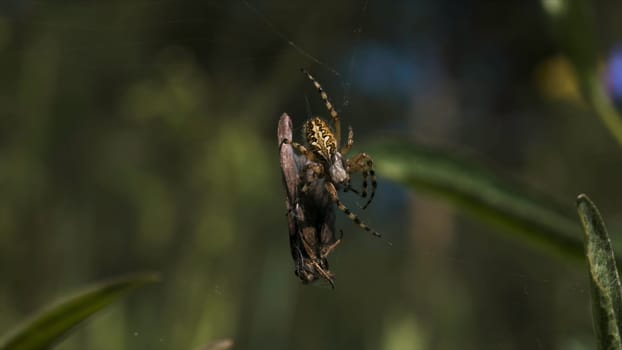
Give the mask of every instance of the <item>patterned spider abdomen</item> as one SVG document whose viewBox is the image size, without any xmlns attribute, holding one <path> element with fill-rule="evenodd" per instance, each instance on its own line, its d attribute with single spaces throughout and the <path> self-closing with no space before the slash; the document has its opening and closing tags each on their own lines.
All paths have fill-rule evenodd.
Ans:
<svg viewBox="0 0 622 350">
<path fill-rule="evenodd" d="M 304 126 L 304 134 L 311 151 L 316 155 L 324 159 L 327 163 L 331 163 L 332 157 L 337 151 L 337 142 L 332 131 L 326 122 L 320 118 L 316 117 L 307 121 Z"/>
</svg>

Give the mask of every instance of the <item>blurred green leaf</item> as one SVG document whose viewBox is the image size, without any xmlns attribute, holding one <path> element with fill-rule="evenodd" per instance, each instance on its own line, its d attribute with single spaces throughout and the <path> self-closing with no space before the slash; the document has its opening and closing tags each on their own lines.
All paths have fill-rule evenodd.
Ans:
<svg viewBox="0 0 622 350">
<path fill-rule="evenodd" d="M 595 205 L 585 194 L 580 194 L 577 200 L 577 209 L 585 235 L 585 249 L 588 262 L 592 295 L 592 307 L 594 327 L 597 337 L 598 349 L 622 349 L 622 345 L 619 328 L 622 315 L 622 292 L 614 254 L 605 225 Z"/>
<path fill-rule="evenodd" d="M 229 349 L 232 347 L 234 343 L 232 339 L 222 339 L 214 341 L 202 347 L 202 350 L 224 350 Z"/>
<path fill-rule="evenodd" d="M 81 322 L 91 315 L 119 299 L 130 292 L 146 284 L 153 283 L 159 280 L 158 275 L 150 272 L 121 278 L 102 283 L 75 295 L 41 312 L 15 330 L 14 332 L 6 336 L 0 343 L 0 350 L 24 350 L 47 349 L 54 345 L 75 328 Z"/>
<path fill-rule="evenodd" d="M 583 95 L 587 102 L 592 108 L 620 145 L 622 145 L 622 119 L 610 99 L 605 90 L 599 67 L 600 63 L 595 30 L 595 18 L 593 8 L 593 3 L 586 0 L 542 0 L 543 7 L 549 16 L 559 42 L 566 55 L 570 58 L 577 74 Z"/>
<path fill-rule="evenodd" d="M 462 159 L 448 152 L 429 148 L 406 141 L 392 140 L 369 147 L 369 153 L 373 155 L 379 173 L 383 176 L 406 185 L 419 191 L 424 191 L 440 196 L 473 214 L 477 217 L 495 225 L 510 229 L 515 235 L 550 251 L 560 253 L 564 256 L 583 261 L 583 245 L 580 239 L 579 225 L 573 220 L 571 207 L 564 209 L 551 200 L 544 197 L 523 186 L 501 178 L 492 172 L 473 162 Z"/>
</svg>

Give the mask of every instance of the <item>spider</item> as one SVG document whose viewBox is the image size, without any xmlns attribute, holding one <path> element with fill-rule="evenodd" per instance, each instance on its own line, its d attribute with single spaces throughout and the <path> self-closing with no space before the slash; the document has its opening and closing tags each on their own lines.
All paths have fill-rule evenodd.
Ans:
<svg viewBox="0 0 622 350">
<path fill-rule="evenodd" d="M 300 179 L 300 169 L 310 162 L 307 158 L 301 155 L 295 155 L 292 147 L 280 147 L 280 160 L 283 179 L 286 191 L 286 201 L 290 247 L 295 268 L 294 273 L 301 279 L 304 284 L 312 283 L 320 279 L 326 280 L 334 290 L 335 286 L 334 276 L 329 269 L 328 256 L 341 242 L 343 234 L 340 230 L 341 237 L 337 237 L 335 233 L 335 216 L 334 205 L 324 188 L 324 181 L 313 181 L 315 174 L 310 170 L 305 173 L 306 179 Z M 291 120 L 287 114 L 283 114 L 280 119 L 277 133 L 279 141 L 282 145 L 282 139 L 292 139 Z M 303 181 L 307 181 L 310 185 L 304 194 L 301 189 Z"/>
<path fill-rule="evenodd" d="M 378 237 L 382 237 L 382 235 L 368 226 L 356 215 L 342 203 L 337 194 L 337 190 L 343 188 L 344 192 L 351 191 L 363 198 L 367 197 L 368 178 L 371 177 L 371 193 L 363 208 L 364 209 L 370 204 L 375 194 L 377 183 L 372 158 L 365 153 L 360 153 L 350 158 L 345 158 L 352 148 L 353 142 L 353 133 L 352 128 L 348 126 L 348 135 L 345 145 L 340 148 L 341 138 L 341 128 L 339 115 L 330 101 L 326 93 L 312 75 L 302 68 L 301 70 L 314 85 L 330 114 L 333 123 L 334 131 L 322 118 L 314 117 L 304 123 L 304 134 L 308 148 L 301 144 L 288 140 L 283 140 L 283 143 L 288 143 L 301 154 L 305 156 L 309 161 L 301 170 L 301 179 L 308 171 L 312 171 L 316 179 L 323 178 L 325 190 L 338 209 L 346 214 L 350 220 L 366 231 Z M 362 188 L 360 192 L 350 186 L 351 175 L 357 172 L 362 173 L 363 181 Z M 301 190 L 304 194 L 311 185 L 311 181 L 306 181 Z"/>
</svg>

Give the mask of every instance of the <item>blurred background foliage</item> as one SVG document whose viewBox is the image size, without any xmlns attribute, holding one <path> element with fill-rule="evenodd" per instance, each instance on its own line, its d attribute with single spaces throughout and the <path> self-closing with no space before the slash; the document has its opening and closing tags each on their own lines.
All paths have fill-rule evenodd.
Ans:
<svg viewBox="0 0 622 350">
<path fill-rule="evenodd" d="M 348 1 L 78 1 L 48 2 L 11 0 L 0 4 L 0 331 L 7 330 L 49 301 L 91 281 L 142 269 L 161 271 L 163 283 L 144 290 L 102 313 L 58 347 L 64 349 L 197 349 L 215 339 L 231 336 L 237 349 L 591 349 L 593 345 L 585 268 L 531 249 L 474 220 L 433 196 L 411 193 L 381 177 L 375 202 L 361 216 L 393 242 L 393 248 L 365 234 L 341 216 L 337 224 L 345 231 L 344 242 L 331 257 L 331 270 L 337 274 L 337 290 L 331 291 L 326 285 L 302 286 L 294 275 L 289 250 L 275 128 L 281 112 L 288 112 L 298 127 L 311 114 L 327 115 L 320 99 L 298 68 L 307 67 L 323 85 L 339 109 L 344 124 L 354 126 L 357 152 L 380 137 L 405 136 L 427 145 L 461 152 L 572 207 L 577 193 L 589 192 L 613 227 L 622 220 L 616 187 L 622 171 L 620 147 L 589 107 L 572 65 L 591 60 L 566 56 L 573 49 L 592 49 L 598 68 L 598 84 L 614 102 L 622 100 L 621 4 L 610 0 L 581 3 L 593 25 L 583 46 L 571 47 L 577 38 L 559 36 L 559 27 L 549 14 L 574 0 L 512 1 Z M 362 212 L 353 199 L 345 201 L 357 212 Z M 622 239 L 614 230 L 612 240 Z"/>
</svg>

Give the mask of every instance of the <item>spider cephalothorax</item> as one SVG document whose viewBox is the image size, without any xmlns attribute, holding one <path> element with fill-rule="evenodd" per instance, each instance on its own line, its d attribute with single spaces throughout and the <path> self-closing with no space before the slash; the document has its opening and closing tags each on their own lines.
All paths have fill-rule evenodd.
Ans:
<svg viewBox="0 0 622 350">
<path fill-rule="evenodd" d="M 341 129 L 339 116 L 337 112 L 319 83 L 307 71 L 301 70 L 310 79 L 320 94 L 331 117 L 334 128 L 330 127 L 327 122 L 318 117 L 311 118 L 304 124 L 304 135 L 307 147 L 290 140 L 282 141 L 290 144 L 310 161 L 301 171 L 301 179 L 307 172 L 312 171 L 315 175 L 315 179 L 324 178 L 324 188 L 335 205 L 360 227 L 380 238 L 381 234 L 372 229 L 364 223 L 341 202 L 337 194 L 337 190 L 351 191 L 366 199 L 367 195 L 368 177 L 371 177 L 372 190 L 367 203 L 363 206 L 364 210 L 371 202 L 374 196 L 377 185 L 372 159 L 365 153 L 360 153 L 350 158 L 344 158 L 351 149 L 353 144 L 353 133 L 352 128 L 348 127 L 348 135 L 345 145 L 341 146 Z M 358 171 L 363 174 L 363 185 L 361 191 L 356 190 L 350 186 L 350 176 Z M 300 191 L 305 192 L 310 186 L 307 180 Z"/>
<path fill-rule="evenodd" d="M 304 126 L 304 133 L 311 152 L 315 155 L 316 161 L 328 169 L 328 173 L 331 181 L 337 185 L 344 184 L 348 187 L 349 179 L 349 175 L 343 160 L 342 155 L 339 151 L 337 140 L 327 123 L 318 116 L 307 121 Z"/>
</svg>

